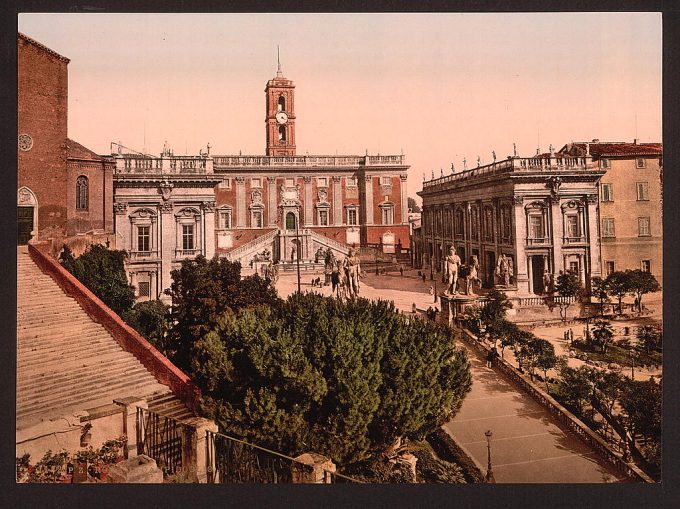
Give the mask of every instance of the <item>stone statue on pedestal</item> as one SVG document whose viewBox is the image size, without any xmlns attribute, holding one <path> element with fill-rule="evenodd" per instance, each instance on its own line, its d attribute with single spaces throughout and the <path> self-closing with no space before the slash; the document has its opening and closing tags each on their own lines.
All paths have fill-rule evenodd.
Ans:
<svg viewBox="0 0 680 509">
<path fill-rule="evenodd" d="M 478 260 L 476 254 L 470 257 L 470 262 L 467 267 L 465 280 L 466 286 L 466 295 L 475 295 L 474 290 L 474 282 L 480 283 L 480 280 L 478 276 L 478 269 L 479 265 Z"/>
<path fill-rule="evenodd" d="M 458 272 L 461 264 L 461 259 L 455 252 L 453 245 L 445 261 L 447 289 L 445 291 L 446 294 L 453 295 L 457 293 Z"/>
<path fill-rule="evenodd" d="M 345 279 L 347 287 L 347 291 L 350 298 L 358 297 L 360 286 L 360 260 L 356 253 L 355 249 L 351 248 L 348 255 L 344 261 Z"/>
<path fill-rule="evenodd" d="M 514 273 L 512 259 L 505 255 L 506 254 L 501 254 L 498 259 L 496 269 L 496 274 L 502 282 L 502 284 L 506 287 L 510 285 L 510 279 Z"/>
</svg>

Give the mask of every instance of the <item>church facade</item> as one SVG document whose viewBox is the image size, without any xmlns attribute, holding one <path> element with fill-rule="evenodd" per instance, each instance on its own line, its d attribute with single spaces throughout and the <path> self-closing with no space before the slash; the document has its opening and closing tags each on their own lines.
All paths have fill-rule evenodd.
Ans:
<svg viewBox="0 0 680 509">
<path fill-rule="evenodd" d="M 184 260 L 198 255 L 226 257 L 249 268 L 262 255 L 283 266 L 299 262 L 306 268 L 314 267 L 321 253 L 329 248 L 339 256 L 346 256 L 350 247 L 375 248 L 387 254 L 409 249 L 409 233 L 407 199 L 407 166 L 403 155 L 296 155 L 294 83 L 283 76 L 279 67 L 276 77 L 268 81 L 265 90 L 265 155 L 210 155 L 210 148 L 196 156 L 175 156 L 168 148 L 158 157 L 118 150 L 111 155 L 115 161 L 114 190 L 115 226 L 118 248 L 129 250 L 128 272 L 141 300 L 159 298 L 170 285 L 170 272 Z"/>
</svg>

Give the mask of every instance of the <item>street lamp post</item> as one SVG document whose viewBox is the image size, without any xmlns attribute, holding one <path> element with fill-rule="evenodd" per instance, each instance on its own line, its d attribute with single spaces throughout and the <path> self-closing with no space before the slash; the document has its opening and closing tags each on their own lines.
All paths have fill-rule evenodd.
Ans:
<svg viewBox="0 0 680 509">
<path fill-rule="evenodd" d="M 631 379 L 634 380 L 634 373 L 635 361 L 638 356 L 637 352 L 631 349 L 629 353 L 630 353 L 631 361 Z"/>
<path fill-rule="evenodd" d="M 487 469 L 485 480 L 488 483 L 495 482 L 494 476 L 492 471 L 491 452 L 491 448 L 490 444 L 492 435 L 492 430 L 486 430 L 485 434 L 487 441 L 487 450 L 488 454 Z"/>
</svg>

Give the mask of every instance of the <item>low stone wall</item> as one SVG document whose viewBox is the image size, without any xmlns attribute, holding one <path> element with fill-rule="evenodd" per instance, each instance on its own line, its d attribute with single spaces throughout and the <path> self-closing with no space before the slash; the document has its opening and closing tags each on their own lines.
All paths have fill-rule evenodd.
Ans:
<svg viewBox="0 0 680 509">
<path fill-rule="evenodd" d="M 655 481 L 635 465 L 625 462 L 620 455 L 610 448 L 604 440 L 579 419 L 543 390 L 535 384 L 521 375 L 517 370 L 501 357 L 495 357 L 493 365 L 499 369 L 522 390 L 527 393 L 543 406 L 563 425 L 603 458 L 616 468 L 621 473 L 638 482 L 654 483 Z M 466 329 L 459 329 L 464 340 L 469 344 L 481 351 L 486 358 L 489 348 L 475 339 L 474 334 Z"/>
<path fill-rule="evenodd" d="M 161 383 L 169 386 L 179 399 L 193 411 L 197 413 L 200 391 L 190 378 L 172 363 L 144 338 L 127 324 L 87 288 L 55 260 L 42 250 L 49 249 L 49 245 L 29 244 L 28 251 L 32 259 L 45 273 L 49 274 L 66 293 L 77 300 L 80 305 L 91 318 L 105 328 L 121 346 L 125 350 L 133 354 L 156 378 Z"/>
</svg>

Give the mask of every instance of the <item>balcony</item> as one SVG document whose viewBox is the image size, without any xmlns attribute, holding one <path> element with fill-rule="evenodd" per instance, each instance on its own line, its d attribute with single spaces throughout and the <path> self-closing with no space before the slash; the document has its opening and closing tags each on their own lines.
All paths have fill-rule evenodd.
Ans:
<svg viewBox="0 0 680 509">
<path fill-rule="evenodd" d="M 542 246 L 549 245 L 550 243 L 550 239 L 545 237 L 541 237 L 543 238 L 526 238 L 526 245 L 529 246 L 537 246 L 535 245 Z"/>
<path fill-rule="evenodd" d="M 288 167 L 347 166 L 405 166 L 405 159 L 403 155 L 395 155 L 359 156 L 345 155 L 331 156 L 327 155 L 313 156 L 255 156 L 215 155 L 212 159 L 215 166 L 220 168 L 261 166 Z"/>
<path fill-rule="evenodd" d="M 147 251 L 130 251 L 129 254 L 130 260 L 134 261 L 145 260 L 157 259 L 159 256 L 159 250 L 149 250 Z"/>
<path fill-rule="evenodd" d="M 578 244 L 582 244 L 586 243 L 586 239 L 585 236 L 578 236 L 576 237 L 563 237 L 563 244 L 567 245 Z"/>
<path fill-rule="evenodd" d="M 201 254 L 201 249 L 175 249 L 175 258 L 178 259 L 182 259 L 187 258 L 194 257 L 200 254 Z"/>
</svg>

